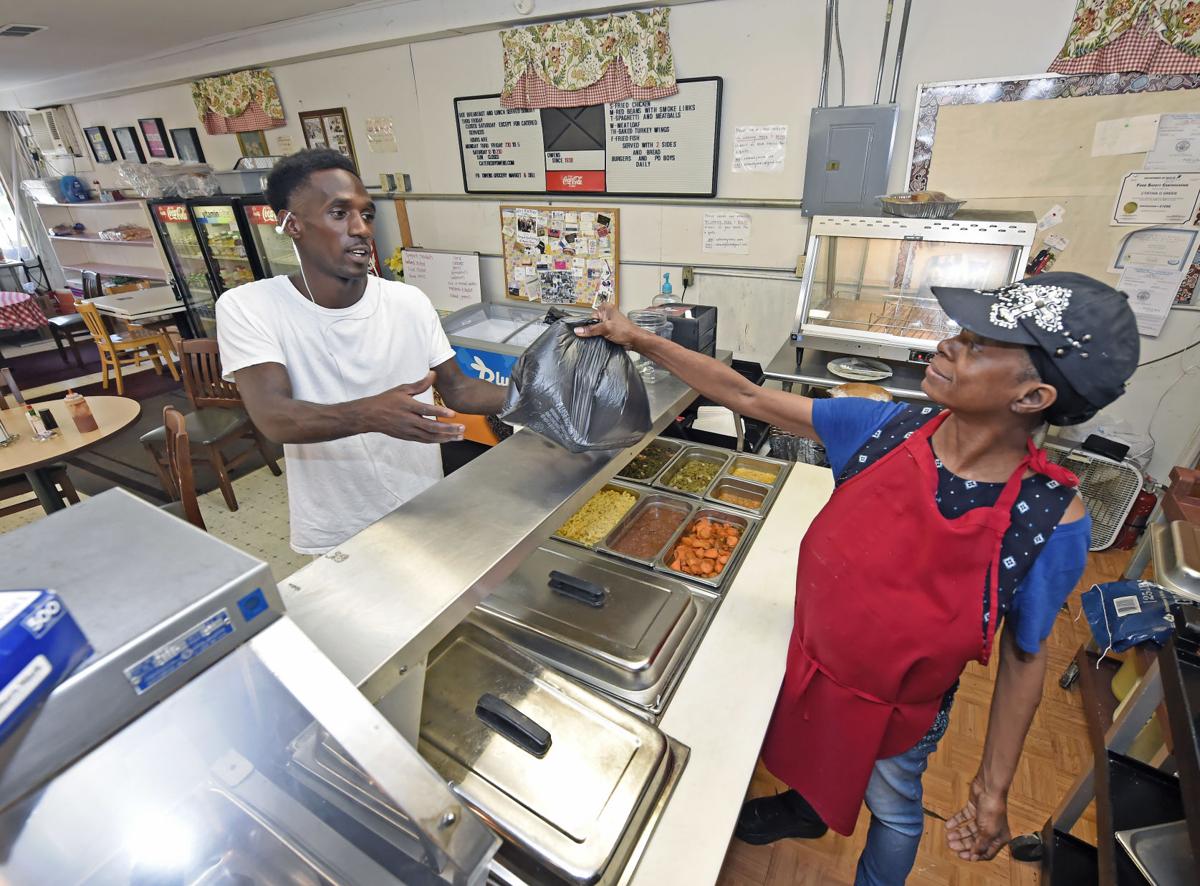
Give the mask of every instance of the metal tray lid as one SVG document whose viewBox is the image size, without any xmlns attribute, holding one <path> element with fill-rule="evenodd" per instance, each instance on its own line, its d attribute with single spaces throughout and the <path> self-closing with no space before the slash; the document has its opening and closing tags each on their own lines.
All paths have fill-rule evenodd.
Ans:
<svg viewBox="0 0 1200 886">
<path fill-rule="evenodd" d="M 641 828 L 648 804 L 644 801 L 660 790 L 670 765 L 667 739 L 656 728 L 549 669 L 475 625 L 461 624 L 434 649 L 428 660 L 419 748 L 423 757 L 514 846 L 571 882 L 590 883 L 599 879 L 628 827 Z"/>
<path fill-rule="evenodd" d="M 699 613 L 690 590 L 682 583 L 550 542 L 535 552 L 478 608 L 506 623 L 502 632 L 542 657 L 554 661 L 568 659 L 570 664 L 600 681 L 627 688 L 647 688 L 662 676 L 673 654 Z M 586 582 L 579 593 L 557 581 L 551 586 L 551 577 L 568 577 Z M 597 593 L 595 599 L 588 597 L 588 584 Z"/>
</svg>

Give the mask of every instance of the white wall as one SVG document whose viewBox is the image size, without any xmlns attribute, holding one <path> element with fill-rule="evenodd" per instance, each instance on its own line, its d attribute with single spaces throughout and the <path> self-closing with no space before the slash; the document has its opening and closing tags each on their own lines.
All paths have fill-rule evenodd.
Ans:
<svg viewBox="0 0 1200 886">
<path fill-rule="evenodd" d="M 673 7 L 670 31 L 680 77 L 718 75 L 724 78 L 719 196 L 725 198 L 798 198 L 801 194 L 809 111 L 815 102 L 820 71 L 824 3 L 819 0 L 711 0 Z M 370 186 L 381 172 L 409 172 L 419 193 L 462 193 L 462 183 L 452 99 L 458 96 L 501 91 L 501 49 L 495 30 L 489 30 L 273 65 L 289 121 L 288 127 L 266 133 L 273 150 L 280 134 L 302 146 L 298 110 L 346 106 L 364 178 Z M 914 3 L 899 91 L 901 122 L 891 178 L 893 189 L 903 188 L 916 87 L 921 83 L 1042 72 L 1062 43 L 1075 0 L 1008 0 L 1004 3 L 921 0 Z M 746 209 L 753 222 L 752 250 L 748 256 L 705 256 L 699 246 L 704 202 L 688 207 L 612 203 L 621 209 L 622 302 L 628 308 L 647 304 L 664 271 L 670 271 L 678 293 L 680 266 L 693 263 L 792 269 L 804 248 L 806 225 L 796 210 Z M 697 300 L 721 306 L 720 345 L 766 363 L 790 333 L 798 289 L 794 276 L 770 278 L 697 274 Z M 407 205 L 416 242 L 428 248 L 499 252 L 497 202 L 412 201 Z M 135 125 L 137 117 L 162 116 L 169 127 L 199 126 L 186 83 L 75 104 L 79 125 Z M 847 104 L 869 103 L 873 92 L 885 0 L 843 0 L 841 29 L 846 58 Z M 316 53 L 332 26 L 328 20 L 305 27 L 285 24 L 237 43 L 239 56 L 218 46 L 216 59 L 264 63 Z M 789 140 L 785 169 L 779 174 L 733 174 L 729 167 L 735 126 L 787 123 Z M 1161 447 L 1153 471 L 1162 477 L 1195 433 L 1194 387 L 1189 378 L 1165 395 L 1153 429 Z M 1130 420 L 1146 424 L 1158 400 L 1181 373 L 1177 357 L 1145 370 L 1123 408 Z M 397 7 L 417 11 L 437 8 L 460 32 L 496 22 L 502 11 L 497 3 L 430 4 L 417 0 Z M 1146 360 L 1171 351 L 1193 339 L 1199 314 L 1174 312 L 1162 338 L 1142 341 Z M 365 117 L 394 116 L 400 153 L 371 155 L 366 145 Z M 161 59 L 162 82 L 213 72 L 207 56 L 195 52 Z M 210 136 L 200 131 L 206 157 L 217 168 L 229 168 L 239 155 L 236 136 Z M 378 234 L 381 255 L 389 253 L 398 241 L 398 229 L 385 205 Z M 499 260 L 483 259 L 485 292 L 497 298 L 501 288 Z M 830 74 L 830 99 L 840 100 L 836 62 Z M 105 185 L 116 184 L 109 168 L 96 173 Z M 581 13 L 585 3 L 554 3 Z M 901 4 L 897 3 L 892 33 L 895 42 Z M 884 99 L 890 86 L 890 64 L 884 80 Z M 538 13 L 555 12 L 539 1 Z"/>
</svg>

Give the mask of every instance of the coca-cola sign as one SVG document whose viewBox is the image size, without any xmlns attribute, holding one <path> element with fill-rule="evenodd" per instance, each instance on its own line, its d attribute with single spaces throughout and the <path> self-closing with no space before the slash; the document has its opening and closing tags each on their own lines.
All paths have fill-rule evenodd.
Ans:
<svg viewBox="0 0 1200 886">
<path fill-rule="evenodd" d="M 547 191 L 566 191 L 595 192 L 602 193 L 605 189 L 605 173 L 599 170 L 577 171 L 566 171 L 556 170 L 546 172 Z"/>
<path fill-rule="evenodd" d="M 166 223 L 185 223 L 190 220 L 186 205 L 182 204 L 166 204 L 164 205 L 157 205 L 155 208 L 160 220 Z"/>
</svg>

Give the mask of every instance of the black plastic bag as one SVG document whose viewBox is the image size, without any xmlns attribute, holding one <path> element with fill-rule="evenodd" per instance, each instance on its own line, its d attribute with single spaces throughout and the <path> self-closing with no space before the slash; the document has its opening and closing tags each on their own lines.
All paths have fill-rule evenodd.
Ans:
<svg viewBox="0 0 1200 886">
<path fill-rule="evenodd" d="M 573 452 L 624 448 L 638 443 L 651 429 L 648 396 L 642 379 L 622 348 L 599 336 L 580 339 L 573 330 L 581 322 L 560 320 L 552 324 L 519 358 L 512 373 L 505 407 L 498 417 L 524 426 Z"/>
</svg>

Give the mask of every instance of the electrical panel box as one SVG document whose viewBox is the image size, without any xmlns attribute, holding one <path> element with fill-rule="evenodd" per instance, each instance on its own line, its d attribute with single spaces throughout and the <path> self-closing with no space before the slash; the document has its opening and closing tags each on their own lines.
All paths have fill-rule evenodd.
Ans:
<svg viewBox="0 0 1200 886">
<path fill-rule="evenodd" d="M 877 197 L 885 193 L 899 115 L 898 104 L 813 108 L 811 115 L 802 207 L 802 215 L 837 215 L 878 212 Z"/>
</svg>

